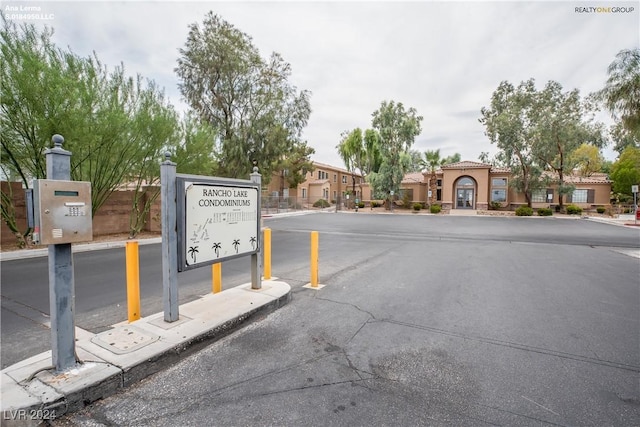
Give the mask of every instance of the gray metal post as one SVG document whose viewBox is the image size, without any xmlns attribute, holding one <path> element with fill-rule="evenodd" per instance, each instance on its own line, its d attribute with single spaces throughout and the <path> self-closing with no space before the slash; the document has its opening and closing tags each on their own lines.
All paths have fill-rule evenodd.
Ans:
<svg viewBox="0 0 640 427">
<path fill-rule="evenodd" d="M 638 211 L 637 192 L 636 190 L 634 193 L 633 191 L 634 197 L 634 225 L 637 225 Z"/>
<path fill-rule="evenodd" d="M 75 308 L 74 275 L 72 248 L 70 243 L 48 245 L 48 265 L 50 304 L 51 339 L 52 351 L 52 363 L 57 371 L 62 371 L 76 366 L 75 347 L 75 335 L 74 314 Z M 55 148 L 45 150 L 47 179 L 58 180 L 70 180 L 70 162 L 71 152 L 65 150 L 61 147 L 65 139 L 60 135 L 56 134 L 51 138 Z"/>
<path fill-rule="evenodd" d="M 165 153 L 165 161 L 161 163 L 161 216 L 162 238 L 162 263 L 164 318 L 165 322 L 173 322 L 179 320 L 177 270 L 178 266 L 177 249 L 176 176 L 176 163 L 170 161 L 170 153 Z"/>
<path fill-rule="evenodd" d="M 262 226 L 261 217 L 261 174 L 258 173 L 258 168 L 254 166 L 253 171 L 250 175 L 250 180 L 253 182 L 258 184 L 258 200 L 257 213 L 260 226 L 258 231 L 260 244 L 258 253 L 251 255 L 251 289 L 261 289 L 262 267 L 262 255 L 263 250 L 262 245 L 261 224 Z"/>
</svg>

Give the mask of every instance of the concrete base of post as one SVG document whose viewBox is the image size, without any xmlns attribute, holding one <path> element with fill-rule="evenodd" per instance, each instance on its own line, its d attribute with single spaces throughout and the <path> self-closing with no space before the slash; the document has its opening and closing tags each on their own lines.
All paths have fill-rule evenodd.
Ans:
<svg viewBox="0 0 640 427">
<path fill-rule="evenodd" d="M 305 285 L 303 285 L 303 288 L 306 288 L 316 290 L 320 289 L 326 286 L 327 285 L 318 284 L 314 286 L 313 284 L 309 283 Z"/>
</svg>

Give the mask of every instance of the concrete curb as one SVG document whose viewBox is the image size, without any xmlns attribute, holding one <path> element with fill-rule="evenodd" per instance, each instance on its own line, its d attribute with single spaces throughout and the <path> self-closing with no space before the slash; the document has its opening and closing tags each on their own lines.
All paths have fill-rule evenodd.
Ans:
<svg viewBox="0 0 640 427">
<path fill-rule="evenodd" d="M 76 353 L 80 361 L 76 368 L 56 373 L 51 366 L 51 350 L 1 370 L 2 426 L 36 426 L 42 423 L 80 409 L 97 400 L 110 396 L 150 375 L 170 366 L 181 359 L 264 315 L 268 314 L 287 304 L 291 299 L 291 287 L 286 283 L 278 281 L 263 281 L 261 290 L 253 290 L 249 283 L 215 294 L 209 294 L 199 299 L 180 306 L 180 320 L 168 324 L 163 318 L 164 313 L 158 313 L 131 323 L 123 322 L 115 325 L 109 330 L 95 335 L 84 331 L 77 336 Z"/>
</svg>

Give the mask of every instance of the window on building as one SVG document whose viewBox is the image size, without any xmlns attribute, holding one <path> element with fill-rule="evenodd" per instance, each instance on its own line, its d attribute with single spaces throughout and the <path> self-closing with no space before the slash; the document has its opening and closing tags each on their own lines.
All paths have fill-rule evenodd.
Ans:
<svg viewBox="0 0 640 427">
<path fill-rule="evenodd" d="M 571 197 L 571 202 L 574 203 L 587 203 L 588 197 L 588 190 L 586 189 L 575 189 Z"/>
<path fill-rule="evenodd" d="M 347 177 L 346 175 L 342 175 L 342 183 L 345 184 L 347 183 Z"/>
<path fill-rule="evenodd" d="M 543 189 L 541 190 L 536 190 L 532 192 L 531 197 L 531 201 L 535 203 L 543 203 L 548 201 L 547 198 L 547 191 Z"/>
<path fill-rule="evenodd" d="M 337 191 L 334 190 L 333 193 L 333 199 L 336 200 L 337 198 Z"/>
<path fill-rule="evenodd" d="M 491 202 L 507 202 L 507 178 L 492 178 Z"/>
<path fill-rule="evenodd" d="M 333 177 L 333 182 L 337 182 L 337 174 L 334 174 Z"/>
<path fill-rule="evenodd" d="M 302 188 L 302 198 L 307 198 L 307 190 L 306 188 Z"/>
<path fill-rule="evenodd" d="M 538 190 L 534 190 L 531 194 L 532 200 L 530 200 L 534 203 L 546 203 L 550 202 L 549 195 L 553 196 L 553 189 L 540 189 Z"/>
<path fill-rule="evenodd" d="M 506 202 L 507 200 L 506 195 L 507 197 L 506 189 L 492 189 L 491 196 L 491 202 Z"/>
<path fill-rule="evenodd" d="M 442 179 L 437 179 L 436 182 L 436 201 L 442 201 Z"/>
<path fill-rule="evenodd" d="M 413 189 L 402 189 L 402 187 L 399 191 L 398 198 L 400 199 L 404 199 L 406 194 L 406 196 L 411 202 L 413 199 Z"/>
</svg>

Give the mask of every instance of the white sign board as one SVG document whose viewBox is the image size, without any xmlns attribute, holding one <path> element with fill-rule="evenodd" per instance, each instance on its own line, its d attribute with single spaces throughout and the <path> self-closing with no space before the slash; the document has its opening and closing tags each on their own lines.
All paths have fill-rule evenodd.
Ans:
<svg viewBox="0 0 640 427">
<path fill-rule="evenodd" d="M 179 248 L 183 253 L 183 269 L 193 268 L 198 264 L 210 264 L 230 258 L 257 253 L 259 249 L 259 229 L 260 219 L 258 211 L 258 188 L 249 186 L 189 182 L 187 179 L 184 183 L 184 237 L 182 241 L 183 248 Z"/>
<path fill-rule="evenodd" d="M 638 193 L 639 191 L 639 186 L 637 185 L 632 185 L 632 193 Z"/>
</svg>

